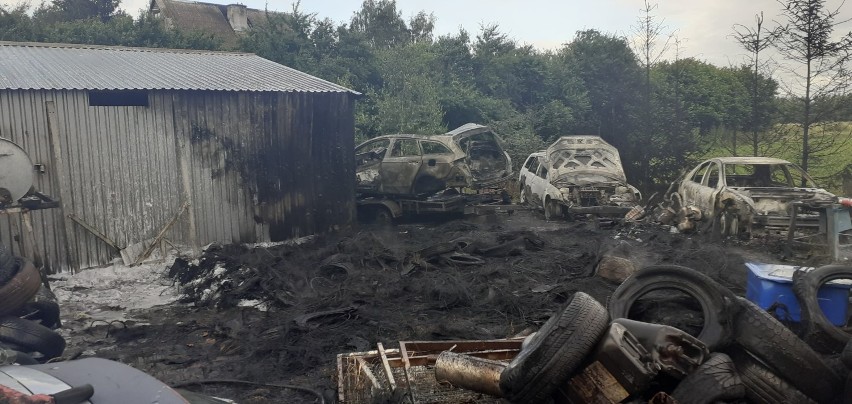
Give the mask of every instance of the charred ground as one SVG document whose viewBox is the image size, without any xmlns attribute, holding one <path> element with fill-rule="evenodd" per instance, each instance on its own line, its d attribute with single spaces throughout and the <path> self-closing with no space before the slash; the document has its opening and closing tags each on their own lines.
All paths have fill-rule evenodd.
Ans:
<svg viewBox="0 0 852 404">
<path fill-rule="evenodd" d="M 545 222 L 534 213 L 522 212 L 489 220 L 461 220 L 429 224 L 410 224 L 381 228 L 364 227 L 349 233 L 319 237 L 301 244 L 253 248 L 240 245 L 209 246 L 198 260 L 177 259 L 170 268 L 162 267 L 184 291 L 183 303 L 133 313 L 139 322 L 92 323 L 88 320 L 67 318 L 68 357 L 97 356 L 128 363 L 171 384 L 190 380 L 227 378 L 304 385 L 333 396 L 336 353 L 371 350 L 378 341 L 391 348 L 400 340 L 499 339 L 537 328 L 576 291 L 584 291 L 605 304 L 617 284 L 595 276 L 595 265 L 605 253 L 628 258 L 638 266 L 659 263 L 681 264 L 704 272 L 739 294 L 744 294 L 746 260 L 779 260 L 770 256 L 773 244 L 757 240 L 746 246 L 717 243 L 708 237 L 670 234 L 668 229 L 650 225 L 621 226 L 596 231 L 586 222 Z M 216 386 L 203 388 L 208 392 L 249 402 L 310 401 L 310 395 L 267 388 L 246 389 Z M 482 265 L 459 265 L 461 261 L 441 257 L 425 259 L 415 252 L 458 239 L 464 241 L 466 256 L 482 260 Z M 684 306 L 655 305 L 652 315 L 680 318 L 685 329 L 697 321 L 691 316 L 671 316 Z"/>
</svg>

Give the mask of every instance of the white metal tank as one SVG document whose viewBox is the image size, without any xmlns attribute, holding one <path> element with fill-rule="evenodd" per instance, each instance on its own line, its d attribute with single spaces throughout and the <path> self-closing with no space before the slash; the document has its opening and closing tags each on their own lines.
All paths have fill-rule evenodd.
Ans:
<svg viewBox="0 0 852 404">
<path fill-rule="evenodd" d="M 33 185 L 34 175 L 33 164 L 26 152 L 19 146 L 10 140 L 4 138 L 0 138 L 0 205 L 6 205 L 15 203 L 22 197 L 29 193 Z"/>
</svg>

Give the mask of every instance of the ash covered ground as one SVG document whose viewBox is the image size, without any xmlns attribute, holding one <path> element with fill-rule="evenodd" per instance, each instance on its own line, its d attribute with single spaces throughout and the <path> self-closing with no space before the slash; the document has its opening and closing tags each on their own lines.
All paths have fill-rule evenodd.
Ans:
<svg viewBox="0 0 852 404">
<path fill-rule="evenodd" d="M 709 236 L 672 234 L 665 228 L 649 224 L 618 226 L 597 231 L 587 222 L 546 222 L 533 211 L 512 214 L 424 224 L 404 224 L 391 227 L 363 227 L 347 233 L 317 237 L 295 244 L 265 246 L 211 245 L 197 259 L 176 259 L 142 267 L 94 269 L 53 283 L 63 307 L 66 358 L 94 356 L 125 362 L 171 384 L 202 379 L 232 379 L 300 385 L 334 398 L 336 354 L 374 349 L 376 342 L 395 348 L 399 340 L 495 339 L 508 337 L 537 328 L 576 291 L 584 291 L 605 304 L 617 284 L 595 276 L 596 264 L 605 253 L 628 258 L 637 266 L 664 263 L 682 264 L 705 273 L 743 295 L 746 276 L 744 261 L 779 262 L 777 244 L 755 239 L 747 245 L 713 242 Z M 271 388 L 212 385 L 195 389 L 244 402 L 313 402 L 313 397 L 303 392 Z M 453 242 L 455 256 L 423 258 Z M 679 326 L 689 328 L 693 316 L 672 316 L 689 320 Z"/>
</svg>

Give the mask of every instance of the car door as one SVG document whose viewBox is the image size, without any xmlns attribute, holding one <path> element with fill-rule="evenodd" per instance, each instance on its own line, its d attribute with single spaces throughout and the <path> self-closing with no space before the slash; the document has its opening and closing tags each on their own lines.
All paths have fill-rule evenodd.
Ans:
<svg viewBox="0 0 852 404">
<path fill-rule="evenodd" d="M 535 170 L 530 177 L 529 183 L 530 189 L 530 197 L 536 205 L 543 206 L 545 196 L 547 180 L 542 177 L 542 173 L 546 175 L 547 171 L 545 164 L 546 164 L 543 157 L 537 157 L 535 166 Z"/>
<path fill-rule="evenodd" d="M 715 207 L 718 195 L 720 194 L 725 185 L 722 169 L 720 164 L 716 162 L 711 162 L 704 176 L 695 201 L 695 205 L 700 208 L 704 212 L 715 212 Z"/>
<path fill-rule="evenodd" d="M 414 193 L 418 194 L 427 193 L 432 193 L 440 191 L 447 187 L 447 182 L 453 174 L 453 163 L 454 153 L 446 146 L 440 142 L 428 140 L 420 140 L 420 146 L 422 154 L 422 163 L 414 183 Z"/>
<path fill-rule="evenodd" d="M 422 155 L 419 144 L 417 139 L 403 138 L 394 138 L 390 146 L 390 151 L 386 154 L 379 170 L 381 178 L 381 192 L 389 194 L 409 194 L 412 192 L 413 184 L 422 163 Z"/>
<path fill-rule="evenodd" d="M 700 204 L 696 201 L 700 200 L 700 195 L 702 191 L 702 185 L 703 179 L 711 163 L 708 161 L 701 164 L 693 170 L 684 178 L 679 187 L 679 194 L 682 200 L 685 205 L 693 205 L 697 206 Z"/>
</svg>

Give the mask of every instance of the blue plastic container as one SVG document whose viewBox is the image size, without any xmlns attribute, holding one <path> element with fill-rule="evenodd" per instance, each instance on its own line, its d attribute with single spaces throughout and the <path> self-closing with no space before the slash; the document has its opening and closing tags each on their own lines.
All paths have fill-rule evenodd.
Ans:
<svg viewBox="0 0 852 404">
<path fill-rule="evenodd" d="M 801 322 L 801 309 L 797 299 L 792 290 L 792 275 L 797 270 L 809 271 L 814 268 L 772 264 L 754 263 L 746 263 L 748 271 L 746 298 L 766 310 L 775 304 L 777 314 L 781 319 L 796 322 Z M 819 305 L 828 320 L 833 324 L 839 326 L 846 325 L 849 302 L 850 283 L 844 280 L 827 283 L 820 288 L 817 295 Z"/>
</svg>

